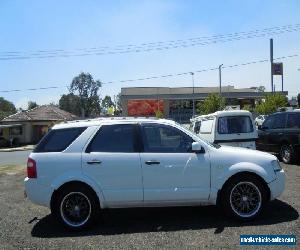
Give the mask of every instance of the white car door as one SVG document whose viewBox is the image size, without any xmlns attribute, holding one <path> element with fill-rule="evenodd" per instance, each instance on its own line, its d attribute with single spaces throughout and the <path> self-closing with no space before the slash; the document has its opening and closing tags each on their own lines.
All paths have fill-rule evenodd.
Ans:
<svg viewBox="0 0 300 250">
<path fill-rule="evenodd" d="M 168 125 L 148 123 L 149 124 L 142 124 L 141 127 L 144 149 L 141 153 L 141 160 L 143 172 L 144 202 L 184 202 L 205 201 L 209 198 L 210 188 L 210 161 L 208 152 L 196 153 L 191 151 L 193 139 L 188 135 L 179 129 L 175 127 Z"/>
<path fill-rule="evenodd" d="M 124 205 L 132 203 L 138 203 L 143 201 L 142 176 L 140 158 L 137 147 L 138 147 L 137 133 L 136 133 L 138 124 L 115 124 L 113 125 L 102 125 L 88 146 L 86 150 L 82 155 L 82 164 L 83 172 L 97 183 L 102 190 L 106 203 L 111 206 L 116 205 Z"/>
</svg>

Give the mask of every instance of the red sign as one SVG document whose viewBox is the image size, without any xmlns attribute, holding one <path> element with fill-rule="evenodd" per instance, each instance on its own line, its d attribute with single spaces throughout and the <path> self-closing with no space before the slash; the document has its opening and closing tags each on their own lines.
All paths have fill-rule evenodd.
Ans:
<svg viewBox="0 0 300 250">
<path fill-rule="evenodd" d="M 159 110 L 160 111 L 163 113 L 164 111 L 164 104 L 163 100 L 155 100 L 149 99 L 147 100 L 130 100 L 129 99 L 127 109 L 128 107 L 128 115 L 131 116 L 155 116 L 155 112 Z"/>
</svg>

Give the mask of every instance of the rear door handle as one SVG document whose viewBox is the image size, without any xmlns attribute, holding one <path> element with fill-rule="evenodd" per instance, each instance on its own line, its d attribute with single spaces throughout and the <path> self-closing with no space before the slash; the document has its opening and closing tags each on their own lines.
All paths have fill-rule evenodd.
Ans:
<svg viewBox="0 0 300 250">
<path fill-rule="evenodd" d="M 87 161 L 87 164 L 91 165 L 95 164 L 99 164 L 103 163 L 99 160 L 90 160 L 92 161 Z"/>
<path fill-rule="evenodd" d="M 150 165 L 156 165 L 160 164 L 160 162 L 155 160 L 149 160 L 145 162 L 145 164 Z"/>
</svg>

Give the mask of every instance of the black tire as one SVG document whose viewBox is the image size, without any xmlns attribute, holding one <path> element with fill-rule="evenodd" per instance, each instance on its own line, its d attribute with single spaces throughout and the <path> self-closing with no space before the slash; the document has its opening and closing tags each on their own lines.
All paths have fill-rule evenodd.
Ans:
<svg viewBox="0 0 300 250">
<path fill-rule="evenodd" d="M 77 184 L 73 184 L 67 186 L 60 190 L 56 196 L 52 212 L 57 219 L 62 224 L 67 228 L 73 230 L 81 230 L 88 227 L 92 226 L 96 222 L 99 217 L 100 211 L 100 206 L 98 198 L 96 194 L 88 187 L 83 185 Z"/>
<path fill-rule="evenodd" d="M 293 163 L 295 158 L 295 152 L 292 146 L 292 145 L 287 144 L 283 144 L 280 149 L 280 154 L 279 152 L 280 158 L 282 161 L 283 162 L 287 164 Z"/>
<path fill-rule="evenodd" d="M 268 198 L 266 189 L 263 183 L 259 179 L 254 176 L 250 175 L 241 175 L 234 178 L 227 183 L 222 190 L 221 197 L 221 204 L 227 216 L 237 218 L 235 219 L 247 221 L 252 220 L 256 218 L 260 215 L 264 208 Z M 241 210 L 245 209 L 244 212 Z"/>
</svg>

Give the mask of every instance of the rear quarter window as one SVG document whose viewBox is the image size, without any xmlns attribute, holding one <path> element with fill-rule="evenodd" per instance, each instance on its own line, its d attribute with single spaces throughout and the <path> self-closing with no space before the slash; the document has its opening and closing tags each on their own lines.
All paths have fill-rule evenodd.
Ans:
<svg viewBox="0 0 300 250">
<path fill-rule="evenodd" d="M 51 130 L 46 134 L 37 146 L 34 151 L 35 153 L 44 152 L 60 152 L 64 150 L 86 129 L 86 127 L 79 127 L 77 128 L 57 129 Z"/>
</svg>

